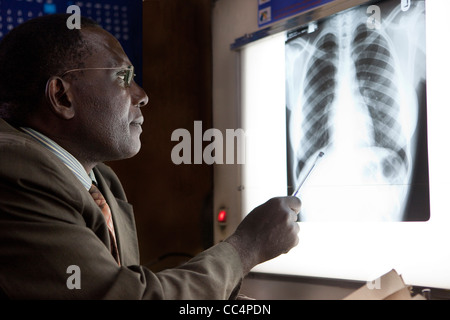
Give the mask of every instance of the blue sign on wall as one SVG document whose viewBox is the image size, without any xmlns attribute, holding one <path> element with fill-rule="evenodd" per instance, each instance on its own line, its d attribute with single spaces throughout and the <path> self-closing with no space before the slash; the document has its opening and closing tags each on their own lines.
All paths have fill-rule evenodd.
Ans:
<svg viewBox="0 0 450 320">
<path fill-rule="evenodd" d="M 0 0 L 0 40 L 13 28 L 29 19 L 43 15 L 57 13 L 66 13 L 68 5 L 76 5 L 80 7 L 81 15 L 91 18 L 101 25 L 105 29 L 118 39 L 134 66 L 136 71 L 136 82 L 142 85 L 142 32 L 142 0 L 81 0 L 77 1 L 61 0 Z"/>
<path fill-rule="evenodd" d="M 261 27 L 282 19 L 313 9 L 330 2 L 335 0 L 258 0 L 258 26 Z"/>
</svg>

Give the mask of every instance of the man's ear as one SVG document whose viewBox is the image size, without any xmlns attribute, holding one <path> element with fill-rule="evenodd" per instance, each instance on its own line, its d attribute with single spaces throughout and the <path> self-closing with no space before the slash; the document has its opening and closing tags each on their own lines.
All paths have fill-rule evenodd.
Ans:
<svg viewBox="0 0 450 320">
<path fill-rule="evenodd" d="M 48 80 L 46 87 L 46 98 L 52 111 L 58 116 L 62 118 L 67 120 L 71 119 L 75 115 L 75 111 L 73 105 L 73 99 L 70 89 L 69 91 L 70 86 L 68 82 L 60 77 L 54 76 Z"/>
</svg>

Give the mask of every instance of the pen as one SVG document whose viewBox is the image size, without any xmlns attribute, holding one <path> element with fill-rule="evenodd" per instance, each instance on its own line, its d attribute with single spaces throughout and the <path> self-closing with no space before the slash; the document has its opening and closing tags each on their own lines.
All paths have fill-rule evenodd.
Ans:
<svg viewBox="0 0 450 320">
<path fill-rule="evenodd" d="M 301 182 L 292 196 L 297 196 L 298 193 L 302 186 L 305 182 L 317 164 L 320 159 L 324 156 L 324 152 L 320 152 L 316 158 L 308 172 L 304 178 Z"/>
</svg>

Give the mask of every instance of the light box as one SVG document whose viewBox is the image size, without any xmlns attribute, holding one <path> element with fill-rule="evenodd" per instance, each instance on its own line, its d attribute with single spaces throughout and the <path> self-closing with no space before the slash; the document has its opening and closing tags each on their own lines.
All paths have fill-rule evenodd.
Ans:
<svg viewBox="0 0 450 320">
<path fill-rule="evenodd" d="M 240 96 L 242 127 L 246 133 L 246 160 L 240 171 L 242 190 L 241 217 L 271 197 L 290 195 L 309 169 L 318 152 L 323 151 L 325 155 L 301 189 L 299 195 L 303 203 L 301 215 L 299 245 L 288 253 L 256 267 L 255 272 L 368 281 L 376 278 L 394 268 L 401 274 L 407 284 L 450 289 L 450 250 L 446 247 L 450 242 L 450 211 L 446 200 L 450 192 L 450 167 L 447 163 L 450 110 L 447 106 L 447 76 L 450 72 L 446 44 L 446 14 L 450 8 L 448 1 L 412 1 L 386 0 L 363 4 L 264 38 L 244 46 L 239 50 L 241 75 Z"/>
</svg>

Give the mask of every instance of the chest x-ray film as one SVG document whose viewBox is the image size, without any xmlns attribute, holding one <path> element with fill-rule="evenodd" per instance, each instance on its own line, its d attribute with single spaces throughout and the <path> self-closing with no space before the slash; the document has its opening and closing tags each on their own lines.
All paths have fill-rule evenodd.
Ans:
<svg viewBox="0 0 450 320">
<path fill-rule="evenodd" d="M 286 75 L 288 190 L 291 195 L 307 173 L 320 152 L 325 152 L 323 157 L 303 186 L 299 195 L 303 203 L 301 214 L 301 221 L 425 221 L 430 218 L 427 137 L 426 76 L 425 1 L 409 1 L 391 0 L 357 7 L 337 14 L 290 33 L 286 42 Z"/>
</svg>

